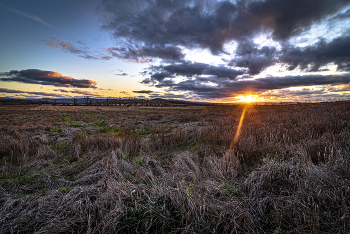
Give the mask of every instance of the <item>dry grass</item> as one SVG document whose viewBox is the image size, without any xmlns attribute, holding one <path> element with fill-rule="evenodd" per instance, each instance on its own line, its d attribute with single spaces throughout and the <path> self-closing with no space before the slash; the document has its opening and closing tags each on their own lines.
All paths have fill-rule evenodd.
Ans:
<svg viewBox="0 0 350 234">
<path fill-rule="evenodd" d="M 243 108 L 239 106 L 221 107 L 154 108 L 150 107 L 130 108 L 99 108 L 91 107 L 43 109 L 36 107 L 0 107 L 0 233 L 317 233 L 350 233 L 350 102 L 320 104 L 303 104 L 288 106 L 252 106 L 247 109 L 240 136 L 233 150 L 229 149 L 236 132 Z"/>
</svg>

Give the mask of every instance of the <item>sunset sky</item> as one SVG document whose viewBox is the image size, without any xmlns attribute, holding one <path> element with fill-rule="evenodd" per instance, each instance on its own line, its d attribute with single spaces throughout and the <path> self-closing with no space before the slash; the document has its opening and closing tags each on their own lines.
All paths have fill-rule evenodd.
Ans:
<svg viewBox="0 0 350 234">
<path fill-rule="evenodd" d="M 250 100 L 263 101 L 317 101 L 350 99 L 350 0 L 275 0 L 256 1 L 171 0 L 1 0 L 0 7 L 0 97 L 29 98 L 54 97 L 58 98 L 90 95 L 96 97 L 126 97 L 165 98 L 215 102 L 234 102 L 244 100 L 248 95 Z"/>
</svg>

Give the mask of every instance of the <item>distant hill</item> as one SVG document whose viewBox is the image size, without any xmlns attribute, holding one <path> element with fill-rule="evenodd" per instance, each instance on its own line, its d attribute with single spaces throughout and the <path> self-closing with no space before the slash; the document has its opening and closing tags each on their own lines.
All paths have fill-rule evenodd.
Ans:
<svg viewBox="0 0 350 234">
<path fill-rule="evenodd" d="M 56 101 L 57 104 L 73 104 L 73 98 L 58 98 L 56 99 L 51 98 L 33 99 L 27 98 L 29 99 L 24 99 L 4 98 L 0 98 L 0 102 L 4 105 L 19 105 L 40 104 L 48 104 L 53 103 L 55 99 Z M 183 100 L 167 99 L 157 98 L 153 98 L 155 99 L 151 99 L 148 101 L 161 102 L 165 102 L 176 105 L 213 105 L 212 103 L 206 102 L 196 102 Z M 84 98 L 77 98 L 77 103 L 80 104 L 85 104 L 85 102 Z M 97 100 L 97 99 L 102 102 L 103 101 L 107 100 L 107 98 L 93 98 L 93 100 Z M 129 100 L 128 98 L 124 98 L 123 100 Z M 132 97 L 130 100 L 134 100 Z"/>
</svg>

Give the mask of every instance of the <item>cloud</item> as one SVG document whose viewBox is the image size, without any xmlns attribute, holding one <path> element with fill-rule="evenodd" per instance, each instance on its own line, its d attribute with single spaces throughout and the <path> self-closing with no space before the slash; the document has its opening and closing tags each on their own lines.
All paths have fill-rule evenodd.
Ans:
<svg viewBox="0 0 350 234">
<path fill-rule="evenodd" d="M 160 82 L 166 78 L 175 78 L 175 76 L 170 73 L 166 72 L 159 72 L 155 73 L 151 75 L 151 80 L 149 81 L 153 80 L 151 81 L 156 81 Z"/>
<path fill-rule="evenodd" d="M 178 94 L 168 93 L 160 94 L 156 93 L 154 94 L 150 94 L 149 97 L 153 99 L 153 98 L 157 98 L 172 99 L 188 99 L 188 96 L 183 94 Z"/>
<path fill-rule="evenodd" d="M 50 96 L 61 97 L 65 97 L 64 95 L 60 95 L 55 93 L 39 92 L 24 91 L 20 90 L 16 90 L 4 88 L 0 88 L 0 93 L 19 93 L 23 94 L 23 93 L 35 95 L 44 96 Z"/>
<path fill-rule="evenodd" d="M 338 37 L 328 43 L 325 39 L 321 39 L 320 41 L 313 45 L 302 48 L 291 46 L 287 46 L 283 48 L 279 57 L 279 61 L 290 65 L 288 70 L 293 70 L 299 66 L 302 69 L 309 71 L 319 71 L 320 67 L 328 64 L 333 63 L 337 66 L 337 70 L 342 71 L 350 71 L 350 36 L 346 36 L 342 37 Z"/>
<path fill-rule="evenodd" d="M 91 51 L 90 52 L 89 47 L 83 46 L 79 46 L 79 48 L 66 41 L 58 39 L 54 37 L 51 37 L 48 39 L 43 40 L 44 43 L 49 46 L 53 48 L 61 49 L 63 51 L 74 54 L 78 55 L 78 56 L 86 59 L 105 60 L 109 60 L 113 58 L 112 56 L 105 55 L 103 52 L 99 51 Z M 82 41 L 78 41 L 79 44 L 82 44 Z"/>
<path fill-rule="evenodd" d="M 339 92 L 350 91 L 350 85 L 342 85 L 338 86 L 334 86 L 328 87 L 327 91 L 334 92 Z"/>
<path fill-rule="evenodd" d="M 210 77 L 206 77 L 204 81 L 209 81 L 213 84 L 209 84 L 203 81 L 201 77 L 195 77 L 176 83 L 172 80 L 164 80 L 155 85 L 155 87 L 167 88 L 168 91 L 190 91 L 193 95 L 208 99 L 213 98 L 223 98 L 250 93 L 252 94 L 265 92 L 271 90 L 278 90 L 292 87 L 313 86 L 334 84 L 332 85 L 349 84 L 350 82 L 350 74 L 345 74 L 343 75 L 316 75 L 296 76 L 274 77 L 260 78 L 253 80 L 242 79 L 240 80 L 220 80 Z"/>
<path fill-rule="evenodd" d="M 104 60 L 109 60 L 113 58 L 114 57 L 108 56 L 103 56 L 99 59 Z"/>
<path fill-rule="evenodd" d="M 336 13 L 343 7 L 350 4 L 348 0 L 277 0 L 255 1 L 239 1 L 235 2 L 225 1 L 219 2 L 208 0 L 179 0 L 175 1 L 131 0 L 104 0 L 99 8 L 105 22 L 101 29 L 110 31 L 115 38 L 121 42 L 131 42 L 138 45 L 157 46 L 184 46 L 188 48 L 209 48 L 214 55 L 225 52 L 223 48 L 224 44 L 233 40 L 241 41 L 267 31 L 271 32 L 272 37 L 278 41 L 284 41 L 307 30 L 314 23 L 319 22 L 325 17 Z"/>
<path fill-rule="evenodd" d="M 147 78 L 143 80 L 139 83 L 141 83 L 147 85 L 152 83 L 152 80 L 149 78 Z"/>
<path fill-rule="evenodd" d="M 82 50 L 77 48 L 70 43 L 56 38 L 54 37 L 50 37 L 49 39 L 43 40 L 45 43 L 47 45 L 51 47 L 63 50 L 63 51 L 71 53 L 76 54 L 80 57 L 82 57 L 88 59 L 97 59 L 97 57 L 95 56 L 89 55 L 89 51 L 85 49 Z"/>
<path fill-rule="evenodd" d="M 147 57 L 151 57 L 160 58 L 164 60 L 171 61 L 180 61 L 184 59 L 185 55 L 179 47 L 171 46 L 164 47 L 156 46 L 154 47 L 144 47 L 141 51 L 142 56 Z"/>
<path fill-rule="evenodd" d="M 206 75 L 213 76 L 217 78 L 225 78 L 233 80 L 238 76 L 244 74 L 246 70 L 239 70 L 233 69 L 223 66 L 215 66 L 203 63 L 195 63 L 183 62 L 185 63 L 166 65 L 168 66 L 152 66 L 148 69 L 151 70 L 151 77 L 145 79 L 140 83 L 147 84 L 151 83 L 162 82 L 166 78 L 175 78 L 176 76 L 180 76 L 191 77 L 197 75 Z"/>
<path fill-rule="evenodd" d="M 180 48 L 172 46 L 155 46 L 151 47 L 143 47 L 140 49 L 137 48 L 133 49 L 131 47 L 127 49 L 122 47 L 121 48 L 115 47 L 110 47 L 104 48 L 114 57 L 121 59 L 137 62 L 148 62 L 152 61 L 152 58 L 159 58 L 163 60 L 168 62 L 175 61 L 182 61 L 185 56 Z"/>
<path fill-rule="evenodd" d="M 57 91 L 66 93 L 70 93 L 81 94 L 85 95 L 98 96 L 102 96 L 100 95 L 99 94 L 95 92 L 85 91 L 77 89 L 73 90 L 58 89 L 54 89 L 54 91 Z"/>
<path fill-rule="evenodd" d="M 120 73 L 122 74 L 117 74 L 115 75 L 122 76 L 127 76 L 129 74 L 125 73 Z"/>
<path fill-rule="evenodd" d="M 137 93 L 148 94 L 153 93 L 153 91 L 147 90 L 143 90 L 139 91 L 133 91 L 133 93 Z"/>
<path fill-rule="evenodd" d="M 296 90 L 290 90 L 286 89 L 282 90 L 276 90 L 259 94 L 259 97 L 263 97 L 268 99 L 271 100 L 280 100 L 278 101 L 284 100 L 303 101 L 307 100 L 320 101 L 339 100 L 350 99 L 343 94 L 339 93 L 329 93 L 327 89 L 310 89 L 304 88 L 306 89 Z"/>
<path fill-rule="evenodd" d="M 85 79 L 75 79 L 71 77 L 67 76 L 62 76 L 60 73 L 52 71 L 45 71 L 37 69 L 28 69 L 26 70 L 11 70 L 10 72 L 6 72 L 0 73 L 0 81 L 13 82 L 17 82 L 31 84 L 47 85 L 51 85 L 57 87 L 66 87 L 87 88 L 96 88 L 95 85 L 97 84 L 96 81 Z"/>
<path fill-rule="evenodd" d="M 233 66 L 242 67 L 248 68 L 248 73 L 252 75 L 258 74 L 264 69 L 274 64 L 276 60 L 277 49 L 274 47 L 263 46 L 263 47 L 259 49 L 257 44 L 256 44 L 251 40 L 247 40 L 239 43 L 236 52 L 236 57 L 228 63 L 229 66 Z"/>
<path fill-rule="evenodd" d="M 29 14 L 12 8 L 7 6 L 2 6 L 2 8 L 3 8 L 14 13 L 22 16 L 36 21 L 52 28 L 53 28 L 53 25 L 52 25 L 47 22 L 43 20 L 39 17 L 38 16 Z"/>
</svg>

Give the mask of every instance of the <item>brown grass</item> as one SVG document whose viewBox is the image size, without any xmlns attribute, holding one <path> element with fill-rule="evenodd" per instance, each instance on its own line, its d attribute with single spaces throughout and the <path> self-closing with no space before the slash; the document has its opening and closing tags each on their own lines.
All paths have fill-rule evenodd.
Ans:
<svg viewBox="0 0 350 234">
<path fill-rule="evenodd" d="M 252 106 L 247 108 L 239 137 L 233 149 L 229 150 L 236 133 L 243 106 L 219 107 L 172 107 L 156 108 L 148 107 L 130 108 L 62 107 L 46 110 L 36 107 L 0 107 L 0 233 L 206 233 L 350 233 L 350 102 L 338 102 L 334 103 L 304 104 L 285 106 Z"/>
</svg>

